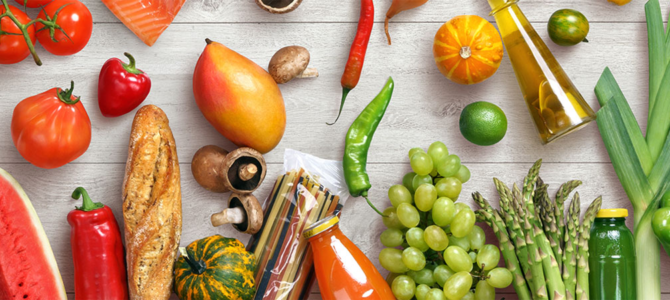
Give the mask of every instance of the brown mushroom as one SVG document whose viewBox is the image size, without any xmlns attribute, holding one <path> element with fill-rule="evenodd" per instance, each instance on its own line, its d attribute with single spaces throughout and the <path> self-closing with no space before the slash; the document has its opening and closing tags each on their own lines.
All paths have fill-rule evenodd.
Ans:
<svg viewBox="0 0 670 300">
<path fill-rule="evenodd" d="M 217 227 L 226 224 L 230 224 L 238 231 L 249 234 L 255 234 L 261 229 L 263 222 L 263 213 L 261 205 L 255 197 L 251 194 L 242 194 L 232 193 L 229 200 L 228 208 L 219 213 L 213 214 L 211 217 L 212 226 Z"/>
<path fill-rule="evenodd" d="M 206 189 L 215 192 L 222 193 L 230 191 L 242 194 L 247 194 L 252 192 L 260 186 L 265 177 L 267 169 L 265 161 L 261 153 L 251 148 L 245 147 L 239 148 L 229 153 L 225 150 L 215 145 L 209 145 L 203 147 L 197 151 L 192 160 L 191 169 L 194 177 L 198 183 Z"/>
<path fill-rule="evenodd" d="M 268 68 L 269 73 L 278 84 L 286 83 L 295 78 L 299 78 L 318 77 L 318 71 L 314 68 L 307 68 L 310 60 L 310 53 L 306 48 L 299 46 L 289 46 L 279 49 L 273 56 L 270 61 Z"/>
<path fill-rule="evenodd" d="M 301 4 L 302 0 L 255 0 L 258 6 L 267 11 L 276 14 L 282 14 L 290 12 L 294 10 Z"/>
</svg>

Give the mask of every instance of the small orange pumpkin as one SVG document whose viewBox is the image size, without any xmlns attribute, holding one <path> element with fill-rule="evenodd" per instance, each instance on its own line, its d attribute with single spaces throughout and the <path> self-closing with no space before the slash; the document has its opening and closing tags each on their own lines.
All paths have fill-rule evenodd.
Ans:
<svg viewBox="0 0 670 300">
<path fill-rule="evenodd" d="M 491 23 L 481 17 L 473 15 L 462 15 L 454 18 L 441 26 L 434 38 L 433 53 L 438 68 L 445 77 L 459 84 L 474 84 L 484 81 L 495 73 L 500 65 L 503 55 L 503 46 L 499 33 Z"/>
</svg>

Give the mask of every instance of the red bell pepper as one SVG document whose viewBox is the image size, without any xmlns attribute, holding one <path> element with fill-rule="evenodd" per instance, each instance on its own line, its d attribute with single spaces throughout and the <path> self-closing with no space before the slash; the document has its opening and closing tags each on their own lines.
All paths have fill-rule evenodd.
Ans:
<svg viewBox="0 0 670 300">
<path fill-rule="evenodd" d="M 117 58 L 112 58 L 106 61 L 102 68 L 99 76 L 98 91 L 98 100 L 100 109 L 103 116 L 110 117 L 117 117 L 127 113 L 138 107 L 146 98 L 150 92 L 151 84 L 150 78 L 141 70 L 135 68 L 135 59 L 128 53 L 123 54 L 129 58 L 129 63 L 127 64 Z"/>
<path fill-rule="evenodd" d="M 83 205 L 70 212 L 66 218 L 71 227 L 71 245 L 74 263 L 75 283 L 75 300 L 128 300 L 128 291 L 124 252 L 120 230 L 112 211 L 109 207 L 97 202 L 93 202 L 84 188 L 78 187 L 72 194 L 73 198 L 78 199 L 83 195 Z"/>
</svg>

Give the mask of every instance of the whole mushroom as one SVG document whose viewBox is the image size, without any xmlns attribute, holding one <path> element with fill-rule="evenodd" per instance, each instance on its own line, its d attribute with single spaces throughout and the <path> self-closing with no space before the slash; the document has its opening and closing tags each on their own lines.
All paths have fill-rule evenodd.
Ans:
<svg viewBox="0 0 670 300">
<path fill-rule="evenodd" d="M 263 9 L 269 12 L 276 14 L 282 14 L 290 12 L 294 10 L 301 4 L 302 0 L 256 0 L 257 5 Z"/>
<path fill-rule="evenodd" d="M 230 195 L 228 208 L 219 213 L 213 214 L 211 217 L 212 226 L 217 227 L 226 224 L 231 224 L 238 231 L 249 234 L 255 234 L 261 229 L 263 222 L 263 211 L 261 206 L 256 197 L 251 194 L 240 194 L 234 193 Z"/>
<path fill-rule="evenodd" d="M 245 147 L 239 148 L 229 153 L 225 150 L 215 145 L 209 145 L 201 148 L 197 151 L 192 160 L 191 169 L 194 177 L 198 183 L 206 189 L 215 192 L 222 193 L 230 191 L 237 193 L 244 194 L 251 193 L 260 186 L 266 175 L 266 163 L 261 153 L 251 148 Z"/>
<path fill-rule="evenodd" d="M 306 48 L 299 46 L 288 46 L 278 50 L 273 56 L 270 61 L 268 68 L 269 73 L 278 84 L 286 83 L 295 78 L 301 78 L 318 77 L 318 72 L 316 68 L 308 68 L 310 60 L 310 53 Z"/>
</svg>

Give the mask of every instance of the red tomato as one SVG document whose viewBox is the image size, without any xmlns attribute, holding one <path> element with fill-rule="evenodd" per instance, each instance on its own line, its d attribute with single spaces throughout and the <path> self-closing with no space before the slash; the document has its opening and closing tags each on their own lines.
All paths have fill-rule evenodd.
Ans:
<svg viewBox="0 0 670 300">
<path fill-rule="evenodd" d="M 47 51 L 56 55 L 72 55 L 82 50 L 88 42 L 91 36 L 93 23 L 91 13 L 84 4 L 76 0 L 55 0 L 46 6 L 37 16 L 43 20 L 52 19 L 57 11 L 62 7 L 55 21 L 60 28 L 54 30 L 54 37 L 57 42 L 55 42 L 51 39 L 50 30 L 40 30 L 45 27 L 42 23 L 36 23 L 38 32 L 37 35 L 38 40 Z M 67 35 L 63 34 L 64 31 Z"/>
<path fill-rule="evenodd" d="M 24 0 L 14 0 L 18 3 L 23 7 L 24 5 L 30 8 L 35 8 L 42 7 L 48 4 L 54 0 Z"/>
<path fill-rule="evenodd" d="M 43 93 L 24 99 L 15 107 L 12 118 L 11 125 L 12 138 L 15 146 L 19 152 L 27 161 L 40 168 L 51 169 L 59 167 L 74 160 L 80 156 L 88 149 L 91 138 L 91 123 L 88 115 L 78 97 L 71 96 L 74 82 L 71 89 L 63 91 L 59 88 L 53 88 Z"/>
<path fill-rule="evenodd" d="M 14 35 L 0 34 L 0 64 L 13 64 L 21 61 L 30 55 L 30 51 L 23 35 Z M 22 34 L 21 30 L 16 25 L 9 17 L 3 17 L 0 21 L 0 32 L 4 32 L 18 34 Z M 25 24 L 29 23 L 31 20 L 23 11 L 13 6 L 9 6 L 10 10 L 19 21 L 20 23 Z M 35 44 L 35 30 L 34 26 L 30 26 L 27 30 L 33 44 Z M 4 14 L 6 10 L 4 6 L 0 4 L 0 14 Z"/>
</svg>

